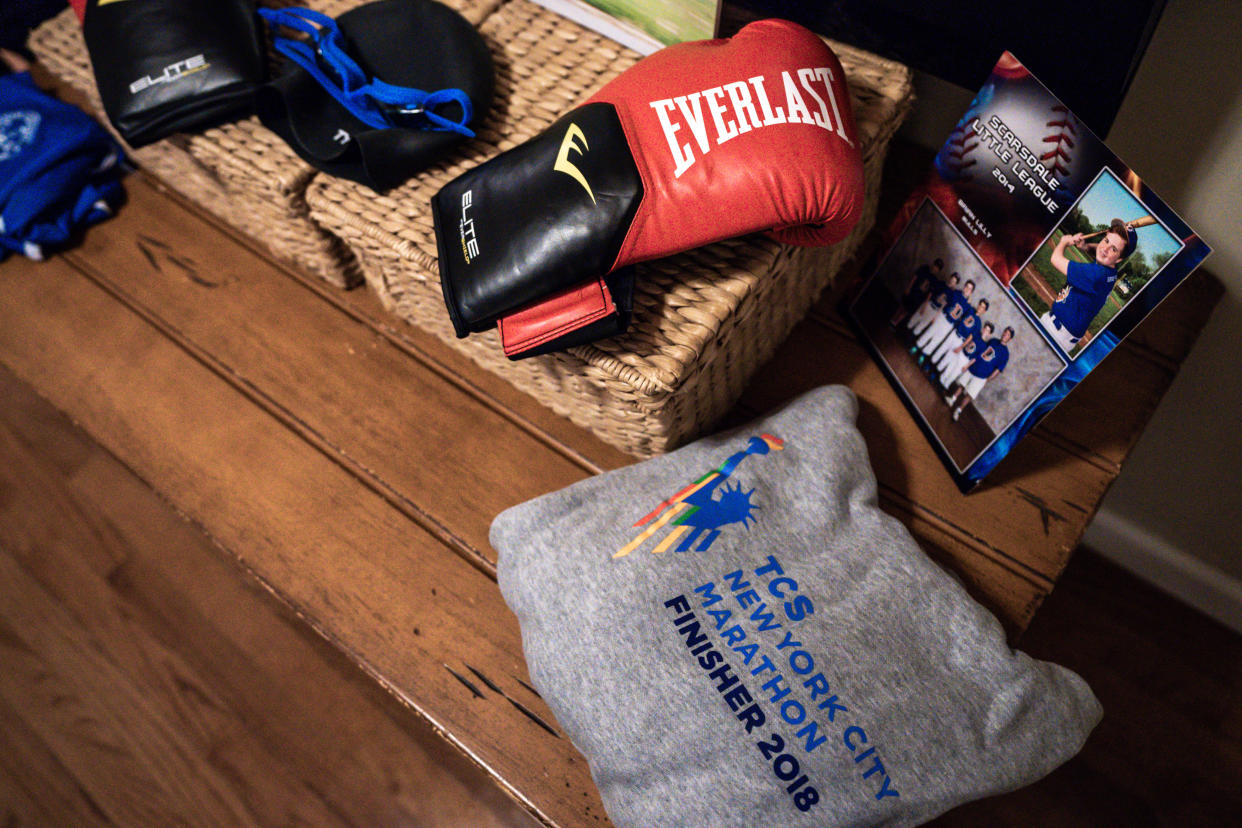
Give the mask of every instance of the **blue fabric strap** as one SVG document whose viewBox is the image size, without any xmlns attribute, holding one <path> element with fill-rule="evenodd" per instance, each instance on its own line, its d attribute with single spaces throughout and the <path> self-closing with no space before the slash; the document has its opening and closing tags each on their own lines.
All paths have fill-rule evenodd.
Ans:
<svg viewBox="0 0 1242 828">
<path fill-rule="evenodd" d="M 402 127 L 454 132 L 467 137 L 474 137 L 475 133 L 465 125 L 472 119 L 472 103 L 464 91 L 454 88 L 428 92 L 413 88 L 396 86 L 377 79 L 369 80 L 354 60 L 345 52 L 343 36 L 335 21 L 322 13 L 306 8 L 269 9 L 259 7 L 258 12 L 273 30 L 273 43 L 276 50 L 301 67 L 353 115 L 372 128 Z M 449 103 L 457 103 L 462 109 L 461 121 L 455 121 L 438 114 L 435 109 Z M 281 37 L 276 31 L 280 26 L 308 35 L 309 41 Z"/>
</svg>

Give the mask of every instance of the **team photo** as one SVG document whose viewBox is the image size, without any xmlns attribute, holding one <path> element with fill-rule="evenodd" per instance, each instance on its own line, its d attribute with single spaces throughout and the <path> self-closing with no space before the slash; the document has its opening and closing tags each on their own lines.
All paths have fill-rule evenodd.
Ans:
<svg viewBox="0 0 1242 828">
<path fill-rule="evenodd" d="M 850 307 L 850 315 L 890 375 L 906 390 L 910 403 L 958 471 L 966 469 L 1050 383 L 1066 364 L 1033 326 L 1024 311 L 932 201 L 926 199 Z"/>
</svg>

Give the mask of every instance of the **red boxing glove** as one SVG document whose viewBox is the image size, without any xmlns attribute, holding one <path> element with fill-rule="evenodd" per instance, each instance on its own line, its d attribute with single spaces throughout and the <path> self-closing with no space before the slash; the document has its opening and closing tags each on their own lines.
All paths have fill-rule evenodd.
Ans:
<svg viewBox="0 0 1242 828">
<path fill-rule="evenodd" d="M 613 80 L 587 102 L 610 102 L 616 109 L 644 183 L 645 197 L 621 251 L 618 266 L 646 260 L 759 230 L 772 230 L 777 240 L 806 246 L 826 245 L 843 239 L 856 222 L 863 204 L 863 168 L 844 73 L 837 58 L 819 37 L 795 24 L 777 19 L 750 24 L 731 39 L 681 44 L 658 52 Z"/>
<path fill-rule="evenodd" d="M 564 297 L 618 268 L 757 231 L 767 231 L 779 241 L 805 245 L 830 244 L 846 236 L 861 214 L 864 193 L 862 163 L 843 70 L 828 46 L 810 31 L 787 21 L 767 20 L 748 25 L 732 38 L 679 44 L 645 58 L 534 139 L 487 162 L 446 185 L 432 200 L 445 302 L 459 337 L 484 329 L 520 309 L 527 341 L 540 300 L 557 294 L 556 326 L 564 328 Z"/>
</svg>

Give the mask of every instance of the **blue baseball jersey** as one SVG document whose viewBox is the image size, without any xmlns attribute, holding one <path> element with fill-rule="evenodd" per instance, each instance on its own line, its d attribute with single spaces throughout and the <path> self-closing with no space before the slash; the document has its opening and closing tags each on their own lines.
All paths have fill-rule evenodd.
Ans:
<svg viewBox="0 0 1242 828">
<path fill-rule="evenodd" d="M 1095 262 L 1083 263 L 1070 261 L 1067 268 L 1067 282 L 1070 288 L 1066 298 L 1052 305 L 1051 316 L 1076 337 L 1080 337 L 1085 334 L 1092 319 L 1098 314 L 1117 280 L 1117 270 Z"/>
<path fill-rule="evenodd" d="M 1009 357 L 1009 351 L 1007 346 L 1001 342 L 999 338 L 993 338 L 984 345 L 968 369 L 973 375 L 985 379 L 991 377 L 994 371 L 1003 371 L 1007 364 Z"/>
<path fill-rule="evenodd" d="M 957 335 L 964 340 L 968 337 L 979 332 L 981 328 L 981 321 L 977 314 L 972 309 L 964 317 L 955 323 L 954 329 Z"/>
<path fill-rule="evenodd" d="M 954 290 L 952 296 L 946 303 L 944 310 L 945 316 L 955 324 L 966 316 L 973 313 L 973 307 L 961 290 Z"/>
</svg>

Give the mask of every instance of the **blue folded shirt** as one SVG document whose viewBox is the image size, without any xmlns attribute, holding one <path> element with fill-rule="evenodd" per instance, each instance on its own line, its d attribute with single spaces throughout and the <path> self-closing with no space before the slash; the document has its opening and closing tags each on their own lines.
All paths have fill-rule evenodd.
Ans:
<svg viewBox="0 0 1242 828">
<path fill-rule="evenodd" d="M 0 76 L 0 259 L 11 249 L 39 261 L 49 249 L 66 245 L 76 231 L 109 217 L 122 200 L 123 153 L 120 147 L 97 123 L 79 109 L 48 96 L 37 88 L 28 72 Z"/>
</svg>

